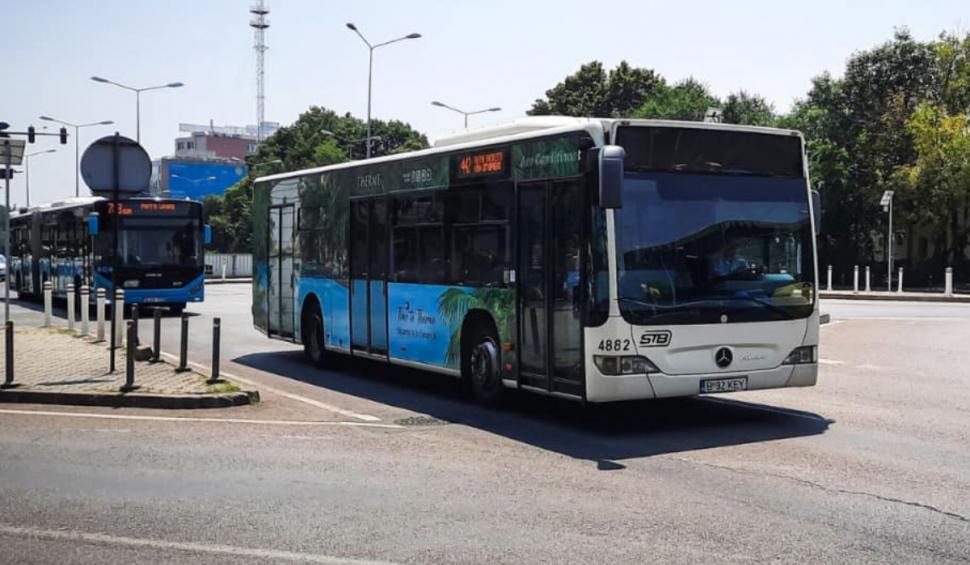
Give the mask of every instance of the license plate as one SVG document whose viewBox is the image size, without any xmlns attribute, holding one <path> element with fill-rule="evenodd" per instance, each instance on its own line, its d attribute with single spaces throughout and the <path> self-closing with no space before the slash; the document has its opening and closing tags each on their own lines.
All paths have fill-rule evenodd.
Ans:
<svg viewBox="0 0 970 565">
<path fill-rule="evenodd" d="M 734 377 L 732 378 L 714 379 L 702 380 L 700 383 L 700 394 L 713 393 L 723 393 L 747 390 L 747 377 Z"/>
</svg>

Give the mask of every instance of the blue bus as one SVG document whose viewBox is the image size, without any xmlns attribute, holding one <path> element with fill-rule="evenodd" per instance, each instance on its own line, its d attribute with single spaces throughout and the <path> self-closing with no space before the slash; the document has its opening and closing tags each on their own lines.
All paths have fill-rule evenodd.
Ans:
<svg viewBox="0 0 970 565">
<path fill-rule="evenodd" d="M 11 215 L 11 256 L 8 261 L 10 286 L 21 298 L 39 300 L 42 296 L 42 283 L 50 280 L 55 298 L 66 298 L 69 283 L 79 295 L 82 284 L 90 287 L 93 301 L 96 287 L 106 289 L 109 302 L 112 295 L 112 221 L 118 215 L 119 282 L 125 291 L 125 303 L 164 306 L 179 313 L 188 302 L 201 302 L 204 298 L 204 246 L 209 232 L 203 220 L 202 204 L 196 201 L 154 198 L 132 198 L 115 202 L 99 197 L 81 197 L 21 210 Z"/>
</svg>

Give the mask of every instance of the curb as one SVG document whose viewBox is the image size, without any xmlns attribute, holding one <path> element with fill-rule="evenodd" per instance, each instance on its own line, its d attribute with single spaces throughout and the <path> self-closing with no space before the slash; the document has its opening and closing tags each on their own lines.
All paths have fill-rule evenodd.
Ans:
<svg viewBox="0 0 970 565">
<path fill-rule="evenodd" d="M 181 395 L 169 395 L 145 393 L 85 393 L 6 389 L 0 391 L 0 402 L 73 405 L 88 406 L 126 407 L 177 409 L 222 408 L 246 405 L 259 401 L 259 391 L 245 391 L 200 395 L 185 394 Z"/>
<path fill-rule="evenodd" d="M 204 282 L 207 285 L 232 284 L 252 284 L 252 278 L 228 278 L 227 279 L 215 278 L 212 279 L 206 278 Z"/>
<path fill-rule="evenodd" d="M 842 292 L 837 292 L 821 291 L 818 296 L 822 299 L 857 300 L 864 301 L 894 301 L 917 302 L 956 303 L 970 303 L 970 295 L 956 295 L 950 296 L 926 294 L 871 293 L 854 293 L 850 291 Z"/>
</svg>

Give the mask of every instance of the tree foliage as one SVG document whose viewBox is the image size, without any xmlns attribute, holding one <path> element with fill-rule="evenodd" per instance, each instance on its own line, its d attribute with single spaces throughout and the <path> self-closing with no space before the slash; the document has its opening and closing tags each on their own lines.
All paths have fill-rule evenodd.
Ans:
<svg viewBox="0 0 970 565">
<path fill-rule="evenodd" d="M 652 70 L 632 67 L 625 60 L 607 74 L 600 61 L 593 61 L 581 66 L 579 70 L 546 92 L 546 97 L 535 101 L 528 115 L 553 115 L 609 117 L 628 117 L 656 91 L 664 86 L 664 80 Z"/>
</svg>

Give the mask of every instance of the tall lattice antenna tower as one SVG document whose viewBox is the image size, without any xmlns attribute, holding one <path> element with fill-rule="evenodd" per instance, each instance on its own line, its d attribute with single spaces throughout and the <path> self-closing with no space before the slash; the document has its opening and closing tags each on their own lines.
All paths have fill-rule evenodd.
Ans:
<svg viewBox="0 0 970 565">
<path fill-rule="evenodd" d="M 257 119 L 256 130 L 257 144 L 261 142 L 265 108 L 264 73 L 264 53 L 268 48 L 265 43 L 265 30 L 271 26 L 267 17 L 270 11 L 264 4 L 264 0 L 258 0 L 258 3 L 250 8 L 250 12 L 253 16 L 249 24 L 254 30 L 255 39 L 254 48 L 256 53 L 257 105 Z"/>
</svg>

